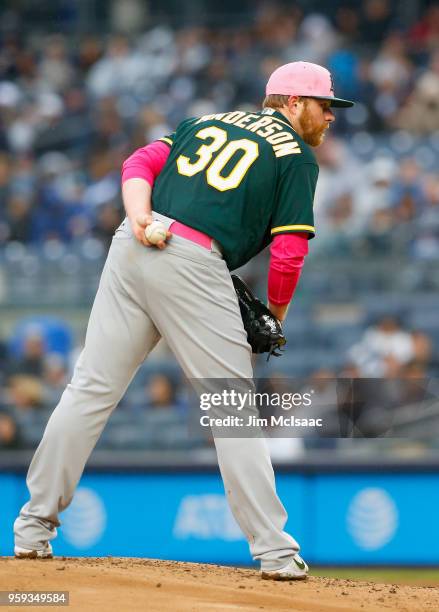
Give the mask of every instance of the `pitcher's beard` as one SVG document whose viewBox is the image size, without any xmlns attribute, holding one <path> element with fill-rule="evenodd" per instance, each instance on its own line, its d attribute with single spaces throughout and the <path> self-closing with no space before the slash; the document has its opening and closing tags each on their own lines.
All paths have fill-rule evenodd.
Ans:
<svg viewBox="0 0 439 612">
<path fill-rule="evenodd" d="M 312 147 L 316 147 L 320 145 L 323 141 L 325 136 L 326 125 L 317 127 L 313 123 L 312 116 L 311 118 L 308 108 L 305 107 L 300 117 L 299 122 L 302 132 L 302 137 L 304 141 Z"/>
</svg>

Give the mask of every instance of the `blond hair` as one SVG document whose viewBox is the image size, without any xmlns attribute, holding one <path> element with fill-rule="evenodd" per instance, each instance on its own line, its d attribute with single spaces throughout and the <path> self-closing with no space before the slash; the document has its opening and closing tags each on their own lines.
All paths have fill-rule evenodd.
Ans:
<svg viewBox="0 0 439 612">
<path fill-rule="evenodd" d="M 263 108 L 271 108 L 275 109 L 285 107 L 283 106 L 288 106 L 288 102 L 291 96 L 290 95 L 276 94 L 271 94 L 266 96 L 263 102 Z M 303 101 L 305 109 L 308 103 L 308 98 L 305 96 L 298 96 L 298 101 Z"/>
<path fill-rule="evenodd" d="M 266 96 L 262 104 L 263 108 L 281 108 L 288 105 L 288 101 L 290 97 L 289 95 L 277 94 L 271 94 Z"/>
</svg>

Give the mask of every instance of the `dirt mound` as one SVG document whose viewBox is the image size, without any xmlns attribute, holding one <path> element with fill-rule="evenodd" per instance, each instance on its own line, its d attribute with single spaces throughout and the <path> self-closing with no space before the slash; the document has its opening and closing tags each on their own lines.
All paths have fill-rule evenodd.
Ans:
<svg viewBox="0 0 439 612">
<path fill-rule="evenodd" d="M 311 577 L 305 582 L 282 582 L 262 581 L 255 570 L 210 565 L 141 559 L 119 558 L 57 558 L 53 560 L 20 560 L 0 558 L 0 590 L 18 591 L 39 590 L 69 590 L 71 603 L 68 608 L 51 605 L 50 609 L 92 611 L 103 610 L 164 612 L 246 610 L 327 612 L 393 610 L 403 611 L 439 611 L 439 592 L 435 588 L 380 584 L 370 582 Z"/>
</svg>

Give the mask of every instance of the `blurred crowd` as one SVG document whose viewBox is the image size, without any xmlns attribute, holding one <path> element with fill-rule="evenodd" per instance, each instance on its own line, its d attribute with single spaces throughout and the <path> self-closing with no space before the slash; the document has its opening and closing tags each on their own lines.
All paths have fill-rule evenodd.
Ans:
<svg viewBox="0 0 439 612">
<path fill-rule="evenodd" d="M 49 416 L 60 399 L 66 385 L 70 381 L 73 365 L 79 354 L 78 347 L 67 353 L 51 352 L 44 327 L 30 326 L 18 351 L 9 344 L 0 344 L 0 448 L 32 448 L 39 442 Z M 170 374 L 165 367 L 148 373 L 140 372 L 131 388 L 119 405 L 113 431 L 110 427 L 103 441 L 103 447 L 149 447 L 156 445 L 166 448 L 166 433 L 172 436 L 172 443 L 175 448 L 187 438 L 187 402 L 183 393 L 183 387 L 179 386 L 181 375 L 174 367 Z M 141 422 L 142 430 L 137 429 Z M 162 435 L 157 434 L 158 427 Z"/>
<path fill-rule="evenodd" d="M 396 158 L 387 151 L 382 151 L 368 161 L 359 159 L 351 151 L 345 141 L 339 138 L 328 138 L 316 153 L 320 164 L 320 171 L 316 194 L 315 217 L 318 238 L 312 246 L 311 253 L 367 255 L 377 256 L 390 255 L 407 258 L 416 261 L 438 260 L 439 256 L 439 176 L 437 172 L 437 161 L 439 157 L 439 148 L 436 154 L 432 153 L 428 168 L 414 156 L 403 156 Z"/>
<path fill-rule="evenodd" d="M 418 330 L 410 330 L 399 320 L 391 316 L 385 316 L 366 329 L 359 341 L 352 346 L 347 355 L 348 359 L 347 364 L 343 371 L 343 375 L 355 378 L 361 377 L 368 378 L 414 378 L 423 381 L 431 371 L 431 368 L 437 366 L 435 362 L 438 356 L 434 354 L 432 342 L 426 334 Z"/>
<path fill-rule="evenodd" d="M 171 131 L 185 117 L 236 108 L 259 109 L 267 77 L 279 64 L 300 59 L 323 63 L 332 71 L 337 94 L 358 101 L 355 107 L 340 115 L 333 129 L 338 139 L 319 151 L 322 173 L 315 209 L 322 219 L 318 231 L 338 234 L 347 243 L 390 248 L 395 228 L 409 229 L 414 221 L 421 226 L 409 248 L 419 257 L 437 256 L 436 234 L 439 186 L 435 162 L 439 153 L 439 3 L 417 3 L 419 10 L 409 15 L 397 9 L 400 5 L 389 0 L 364 0 L 359 11 L 354 2 L 337 2 L 334 10 L 322 3 L 322 12 L 309 12 L 294 4 L 259 4 L 243 23 L 242 17 L 235 26 L 174 28 L 161 24 L 131 36 L 126 34 L 92 35 L 57 34 L 25 36 L 17 24 L 0 32 L 0 245 L 13 241 L 37 245 L 52 239 L 71 243 L 93 235 L 107 246 L 122 214 L 119 183 L 121 161 L 134 149 Z M 393 130 L 392 146 L 380 146 L 380 134 L 389 142 L 388 131 Z"/>
<path fill-rule="evenodd" d="M 404 407 L 416 404 L 419 412 L 421 402 L 427 399 L 427 390 L 431 388 L 431 377 L 438 368 L 438 355 L 428 335 L 418 330 L 412 330 L 400 320 L 385 315 L 366 328 L 350 348 L 338 355 L 339 367 L 330 368 L 326 362 L 314 357 L 312 366 L 299 372 L 292 367 L 280 372 L 275 368 L 258 371 L 257 388 L 259 392 L 281 393 L 313 388 L 313 405 L 305 411 L 308 418 L 326 415 L 325 437 L 350 437 L 354 423 L 362 437 L 382 435 L 389 422 L 398 423 L 397 415 Z M 120 449 L 150 449 L 173 450 L 211 446 L 210 436 L 199 438 L 189 424 L 200 415 L 196 397 L 192 394 L 175 361 L 162 354 L 158 361 L 148 361 L 139 371 L 111 419 L 99 443 L 99 448 Z M 47 421 L 71 376 L 72 367 L 78 355 L 78 346 L 66 354 L 50 351 L 44 327 L 30 326 L 18 351 L 13 349 L 13 343 L 0 345 L 0 449 L 33 448 L 40 440 Z M 272 443 L 276 459 L 294 456 L 306 448 L 335 447 L 335 440 L 306 439 L 302 440 L 290 439 Z M 349 381 L 357 381 L 355 400 L 343 391 L 340 395 L 340 384 L 349 387 Z"/>
<path fill-rule="evenodd" d="M 172 132 L 183 118 L 238 108 L 252 110 L 260 108 L 268 75 L 280 64 L 300 59 L 324 64 L 331 70 L 337 95 L 355 100 L 357 105 L 340 114 L 324 144 L 316 151 L 321 169 L 315 203 L 317 238 L 311 243 L 310 256 L 409 257 L 412 262 L 439 260 L 439 15 L 439 2 L 400 3 L 389 0 L 365 0 L 361 3 L 341 0 L 321 4 L 318 11 L 304 8 L 308 3 L 257 3 L 248 18 L 230 19 L 227 25 L 168 26 L 165 21 L 131 33 L 83 34 L 61 26 L 58 33 L 31 35 L 0 11 L 0 267 L 7 250 L 18 243 L 32 249 L 63 242 L 70 250 L 93 237 L 107 248 L 123 214 L 120 192 L 120 170 L 123 160 L 136 148 Z M 31 448 L 39 441 L 44 425 L 70 376 L 73 356 L 50 351 L 43 336 L 35 330 L 27 336 L 19 352 L 11 348 L 10 342 L 0 343 L 0 448 Z M 337 368 L 312 355 L 313 367 L 306 371 L 325 399 L 328 386 L 322 380 L 342 375 L 352 378 L 379 377 L 386 380 L 408 378 L 423 380 L 438 371 L 437 338 L 393 317 L 385 317 L 360 329 L 348 348 L 337 355 Z M 139 378 L 122 402 L 101 442 L 104 448 L 174 446 L 184 439 L 188 405 L 178 376 L 161 371 Z M 430 320 L 432 331 L 439 332 L 437 321 Z"/>
</svg>

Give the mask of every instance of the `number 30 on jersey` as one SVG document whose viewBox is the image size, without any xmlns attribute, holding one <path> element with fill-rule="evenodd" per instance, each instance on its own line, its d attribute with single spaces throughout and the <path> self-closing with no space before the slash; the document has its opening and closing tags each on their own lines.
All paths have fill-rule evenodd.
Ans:
<svg viewBox="0 0 439 612">
<path fill-rule="evenodd" d="M 179 174 L 191 177 L 201 172 L 205 170 L 207 183 L 219 191 L 225 191 L 237 188 L 243 179 L 250 167 L 259 156 L 259 148 L 257 143 L 248 139 L 234 140 L 227 142 L 227 132 L 220 128 L 212 126 L 201 129 L 196 133 L 196 137 L 201 140 L 212 139 L 210 144 L 202 144 L 196 152 L 198 159 L 192 162 L 188 156 L 180 155 L 176 161 Z M 225 167 L 232 158 L 238 152 L 242 153 L 239 159 L 226 176 L 222 174 Z"/>
</svg>

